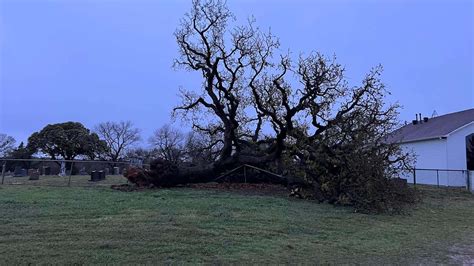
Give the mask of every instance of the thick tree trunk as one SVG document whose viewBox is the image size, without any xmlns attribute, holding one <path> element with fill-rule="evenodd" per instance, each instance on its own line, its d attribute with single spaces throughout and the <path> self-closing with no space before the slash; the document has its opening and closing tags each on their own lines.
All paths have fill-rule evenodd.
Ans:
<svg viewBox="0 0 474 266">
<path fill-rule="evenodd" d="M 147 186 L 152 185 L 160 187 L 172 187 L 185 184 L 194 183 L 203 183 L 217 181 L 221 181 L 216 179 L 228 171 L 236 168 L 245 164 L 265 168 L 265 164 L 269 162 L 273 158 L 270 155 L 262 157 L 242 156 L 234 156 L 223 161 L 202 165 L 197 165 L 193 166 L 187 165 L 177 165 L 171 162 L 159 159 L 152 162 L 150 171 L 134 169 L 127 172 L 126 176 L 131 182 L 141 186 Z M 297 183 L 303 183 L 299 179 L 269 175 L 264 179 L 271 183 L 281 184 L 286 186 Z"/>
</svg>

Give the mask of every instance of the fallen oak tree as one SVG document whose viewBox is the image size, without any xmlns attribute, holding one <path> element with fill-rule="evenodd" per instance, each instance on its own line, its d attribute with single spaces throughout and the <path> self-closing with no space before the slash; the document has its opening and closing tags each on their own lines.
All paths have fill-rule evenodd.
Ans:
<svg viewBox="0 0 474 266">
<path fill-rule="evenodd" d="M 142 171 L 140 179 L 159 187 L 168 187 L 190 183 L 210 182 L 225 172 L 244 164 L 250 164 L 284 174 L 281 183 L 288 185 L 292 179 L 312 188 L 317 199 L 335 204 L 352 205 L 369 212 L 390 211 L 414 200 L 408 187 L 395 187 L 390 180 L 400 175 L 400 169 L 410 164 L 411 156 L 400 149 L 396 144 L 386 143 L 385 138 L 397 125 L 398 105 L 385 103 L 386 90 L 379 78 L 382 70 L 380 66 L 371 70 L 358 86 L 350 86 L 345 78 L 345 69 L 332 58 L 328 58 L 318 53 L 302 56 L 296 61 L 288 55 L 274 55 L 279 47 L 279 40 L 270 33 L 265 33 L 257 28 L 253 19 L 246 25 L 227 30 L 234 17 L 223 1 L 199 1 L 195 0 L 190 12 L 186 14 L 175 34 L 180 54 L 174 66 L 201 73 L 203 80 L 201 89 L 181 90 L 183 103 L 174 109 L 174 116 L 180 116 L 191 123 L 193 130 L 207 136 L 208 144 L 201 148 L 214 155 L 211 160 L 192 165 L 186 163 L 157 160 L 152 163 L 150 171 Z M 390 193 L 399 189 L 407 193 Z M 394 197 L 384 197 L 388 193 Z"/>
<path fill-rule="evenodd" d="M 124 172 L 124 176 L 132 183 L 140 187 L 171 187 L 193 183 L 225 182 L 229 181 L 223 178 L 224 175 L 217 177 L 214 171 L 215 168 L 211 167 L 204 169 L 200 166 L 196 166 L 198 170 L 193 167 L 187 167 L 179 166 L 170 161 L 162 159 L 155 159 L 150 165 L 150 170 L 134 167 L 129 168 L 128 170 Z M 251 183 L 262 182 L 282 185 L 290 187 L 297 186 L 303 186 L 307 183 L 303 179 L 295 178 L 290 178 L 282 176 L 248 165 L 243 165 L 235 169 L 229 171 L 229 175 L 233 174 L 234 170 L 244 167 L 249 167 L 263 171 L 266 176 L 265 180 L 257 179 L 252 176 L 247 179 Z M 187 171 L 183 173 L 183 169 Z"/>
</svg>

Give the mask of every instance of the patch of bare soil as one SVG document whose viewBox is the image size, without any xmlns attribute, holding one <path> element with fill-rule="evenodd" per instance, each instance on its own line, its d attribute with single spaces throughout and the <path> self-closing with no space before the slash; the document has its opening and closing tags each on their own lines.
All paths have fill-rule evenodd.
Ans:
<svg viewBox="0 0 474 266">
<path fill-rule="evenodd" d="M 141 191 L 149 189 L 154 187 L 140 187 L 135 185 L 129 184 L 123 184 L 119 185 L 112 185 L 111 188 L 115 190 L 123 191 L 124 192 Z"/>
<path fill-rule="evenodd" d="M 247 195 L 256 195 L 275 196 L 279 196 L 286 197 L 290 194 L 286 187 L 280 185 L 263 183 L 223 183 L 212 182 L 208 183 L 201 183 L 189 184 L 175 187 L 177 188 L 182 187 L 197 189 L 231 192 Z M 150 186 L 138 186 L 131 184 L 123 184 L 119 185 L 112 185 L 111 188 L 117 190 L 125 192 L 140 191 L 151 189 L 159 189 L 158 187 Z"/>
<path fill-rule="evenodd" d="M 472 243 L 466 244 L 459 244 L 455 245 L 450 248 L 450 254 L 449 256 L 453 264 L 466 265 L 474 265 L 474 237 L 471 242 Z"/>
<path fill-rule="evenodd" d="M 209 183 L 205 183 L 189 184 L 185 186 L 187 187 L 201 189 L 217 190 L 220 191 L 233 192 L 246 195 L 255 195 L 278 196 L 283 196 L 285 197 L 289 195 L 287 188 L 281 185 L 261 183 L 223 183 L 211 182 Z"/>
</svg>

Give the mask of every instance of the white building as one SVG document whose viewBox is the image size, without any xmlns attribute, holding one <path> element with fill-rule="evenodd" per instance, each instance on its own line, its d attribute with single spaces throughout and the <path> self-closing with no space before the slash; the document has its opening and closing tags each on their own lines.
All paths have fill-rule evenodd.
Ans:
<svg viewBox="0 0 474 266">
<path fill-rule="evenodd" d="M 416 159 L 415 170 L 416 168 L 416 182 L 422 184 L 436 184 L 452 186 L 466 186 L 468 174 L 467 170 L 471 170 L 471 179 L 474 172 L 474 144 L 474 108 L 462 111 L 448 114 L 431 118 L 421 118 L 421 115 L 411 123 L 402 127 L 394 132 L 390 138 L 390 141 L 400 143 L 405 150 L 414 152 Z M 408 182 L 413 182 L 413 175 L 407 176 Z"/>
</svg>

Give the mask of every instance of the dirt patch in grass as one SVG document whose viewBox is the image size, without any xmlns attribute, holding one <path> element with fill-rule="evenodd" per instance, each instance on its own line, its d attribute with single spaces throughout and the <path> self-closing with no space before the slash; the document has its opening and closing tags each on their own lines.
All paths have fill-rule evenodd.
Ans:
<svg viewBox="0 0 474 266">
<path fill-rule="evenodd" d="M 187 187 L 192 188 L 208 190 L 215 190 L 222 191 L 233 192 L 244 195 L 255 195 L 278 196 L 288 196 L 289 192 L 286 187 L 279 185 L 274 184 L 256 183 L 222 183 L 213 182 L 209 183 L 188 184 Z"/>
<path fill-rule="evenodd" d="M 223 183 L 211 182 L 209 183 L 204 183 L 188 184 L 180 187 L 202 190 L 220 191 L 236 193 L 242 195 L 256 195 L 269 196 L 286 197 L 290 194 L 286 187 L 280 185 L 263 183 Z M 125 192 L 138 191 L 160 189 L 155 187 L 138 187 L 134 185 L 128 184 L 122 184 L 120 185 L 112 185 L 111 188 L 117 190 Z"/>
<path fill-rule="evenodd" d="M 138 187 L 134 185 L 126 184 L 122 184 L 118 185 L 112 185 L 111 188 L 112 189 L 121 191 L 126 192 L 138 191 L 142 191 L 149 188 Z"/>
<path fill-rule="evenodd" d="M 457 244 L 451 247 L 449 256 L 453 264 L 472 265 L 474 265 L 474 237 L 471 238 L 471 243 L 465 244 Z"/>
</svg>

